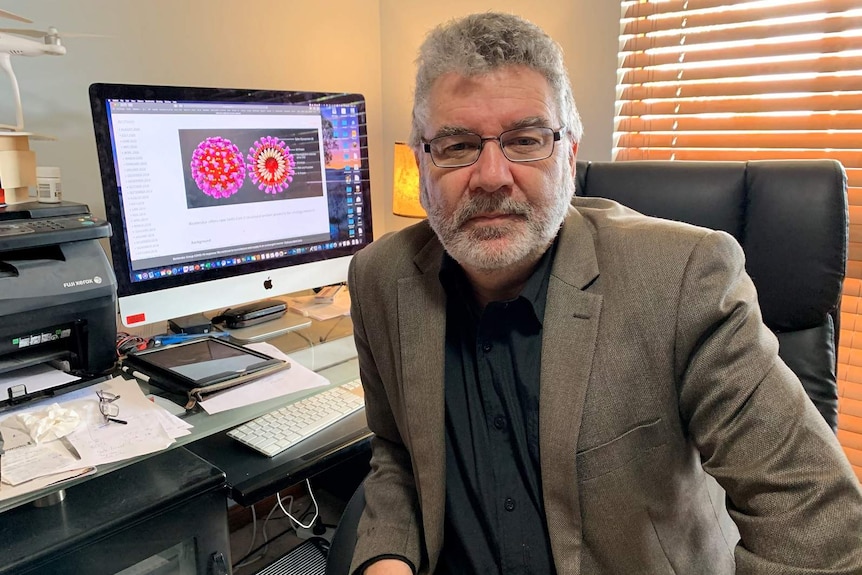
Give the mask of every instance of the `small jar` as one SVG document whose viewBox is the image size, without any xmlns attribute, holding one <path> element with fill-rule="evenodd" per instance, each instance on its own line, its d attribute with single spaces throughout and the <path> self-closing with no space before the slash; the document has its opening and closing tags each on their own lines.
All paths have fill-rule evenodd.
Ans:
<svg viewBox="0 0 862 575">
<path fill-rule="evenodd" d="M 60 175 L 61 171 L 59 167 L 36 167 L 37 183 L 37 201 L 43 203 L 57 203 L 62 201 L 62 192 Z"/>
</svg>

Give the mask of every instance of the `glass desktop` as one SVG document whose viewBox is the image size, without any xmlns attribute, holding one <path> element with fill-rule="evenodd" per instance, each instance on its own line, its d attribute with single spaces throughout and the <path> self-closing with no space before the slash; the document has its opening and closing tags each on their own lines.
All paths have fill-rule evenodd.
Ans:
<svg viewBox="0 0 862 575">
<path fill-rule="evenodd" d="M 297 362 L 327 378 L 333 387 L 359 377 L 358 362 L 352 336 L 352 323 L 348 316 L 320 322 L 315 321 L 309 328 L 285 334 L 269 341 Z M 192 425 L 191 434 L 177 438 L 168 450 L 187 445 L 196 441 L 227 430 L 307 396 L 322 391 L 326 387 L 303 391 L 211 415 L 200 409 L 180 416 Z M 69 497 L 74 497 L 74 486 L 118 470 L 163 452 L 156 453 L 99 466 L 95 474 L 69 480 L 62 483 L 16 497 L 0 501 L 0 518 L 3 512 L 68 488 Z M 142 390 L 146 393 L 153 392 L 158 395 L 160 391 L 141 383 Z M 259 457 L 256 453 L 249 450 L 249 457 Z"/>
</svg>

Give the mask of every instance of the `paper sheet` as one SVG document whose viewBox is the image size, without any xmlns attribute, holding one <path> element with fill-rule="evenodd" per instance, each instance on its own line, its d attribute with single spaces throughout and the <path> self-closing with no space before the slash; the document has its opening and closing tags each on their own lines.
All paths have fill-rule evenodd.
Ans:
<svg viewBox="0 0 862 575">
<path fill-rule="evenodd" d="M 116 378 L 101 384 L 97 388 L 114 394 L 120 397 L 116 402 L 120 409 L 118 417 L 128 424 L 109 423 L 105 424 L 100 412 L 98 399 L 94 393 L 89 397 L 63 405 L 78 410 L 84 423 L 67 437 L 81 455 L 79 464 L 96 465 L 122 460 L 155 452 L 167 448 L 174 440 L 165 430 L 160 422 L 160 416 L 154 415 L 160 408 L 146 398 L 141 391 L 136 381 Z"/>
<path fill-rule="evenodd" d="M 21 496 L 34 491 L 75 478 L 92 474 L 96 472 L 96 467 L 86 467 L 40 477 L 33 480 L 16 486 L 12 486 L 4 483 L 0 485 L 0 500 Z"/>
<path fill-rule="evenodd" d="M 283 370 L 266 377 L 229 389 L 199 403 L 207 413 L 212 414 L 282 396 L 299 391 L 329 385 L 329 381 L 325 378 L 306 368 L 286 355 L 271 344 L 263 342 L 245 346 L 273 357 L 289 361 L 291 365 L 290 369 Z"/>
<path fill-rule="evenodd" d="M 48 444 L 34 444 L 8 450 L 2 457 L 2 469 L 0 475 L 2 482 L 15 486 L 39 477 L 56 473 L 73 466 L 78 461 L 66 449 Z"/>
<path fill-rule="evenodd" d="M 350 311 L 350 299 L 348 290 L 345 288 L 338 292 L 331 303 L 317 301 L 314 296 L 300 296 L 287 298 L 288 307 L 292 311 L 319 321 L 323 321 L 341 316 L 349 315 Z"/>
<path fill-rule="evenodd" d="M 70 375 L 62 371 L 45 364 L 38 365 L 14 370 L 13 372 L 0 375 L 0 398 L 8 398 L 8 389 L 13 386 L 24 385 L 28 394 L 52 388 L 67 383 L 79 380 L 79 377 Z"/>
<path fill-rule="evenodd" d="M 81 459 L 76 459 L 63 445 L 63 440 L 59 440 L 7 450 L 2 459 L 3 482 L 0 486 L 0 500 L 25 494 L 57 482 L 94 472 L 97 465 L 134 457 L 162 450 L 174 442 L 174 438 L 188 434 L 191 425 L 173 415 L 144 396 L 135 380 L 114 379 L 49 400 L 55 402 L 60 401 L 64 407 L 77 410 L 82 421 L 78 428 L 65 438 L 79 453 Z M 97 388 L 120 396 L 116 403 L 121 408 L 117 418 L 127 421 L 126 425 L 114 423 L 105 424 L 98 407 Z M 43 409 L 48 402 L 35 402 L 26 409 L 11 413 L 2 420 L 2 425 L 18 427 L 16 415 L 21 412 Z M 11 475 L 7 479 L 7 465 L 11 463 Z M 10 482 L 20 482 L 30 479 L 13 487 Z"/>
<path fill-rule="evenodd" d="M 153 412 L 153 415 L 157 417 L 160 423 L 169 436 L 176 438 L 190 434 L 191 432 L 192 425 L 163 409 L 160 409 Z"/>
</svg>

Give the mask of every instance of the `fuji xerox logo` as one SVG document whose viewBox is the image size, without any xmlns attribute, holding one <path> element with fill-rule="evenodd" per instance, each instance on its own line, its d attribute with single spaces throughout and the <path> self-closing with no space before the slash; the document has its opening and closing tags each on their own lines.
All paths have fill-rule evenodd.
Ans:
<svg viewBox="0 0 862 575">
<path fill-rule="evenodd" d="M 101 284 L 103 280 L 100 276 L 94 276 L 93 278 L 89 278 L 68 282 L 64 282 L 63 285 L 64 288 L 70 288 L 77 287 L 85 285 L 94 284 Z"/>
</svg>

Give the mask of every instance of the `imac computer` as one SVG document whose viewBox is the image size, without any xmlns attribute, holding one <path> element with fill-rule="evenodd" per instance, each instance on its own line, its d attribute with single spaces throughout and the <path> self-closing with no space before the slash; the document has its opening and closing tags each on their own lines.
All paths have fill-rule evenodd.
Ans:
<svg viewBox="0 0 862 575">
<path fill-rule="evenodd" d="M 93 84 L 89 90 L 107 217 L 114 231 L 110 241 L 122 324 L 132 327 L 201 313 L 346 281 L 348 263 L 353 254 L 372 240 L 371 214 L 365 101 L 360 94 L 103 84 Z"/>
</svg>

